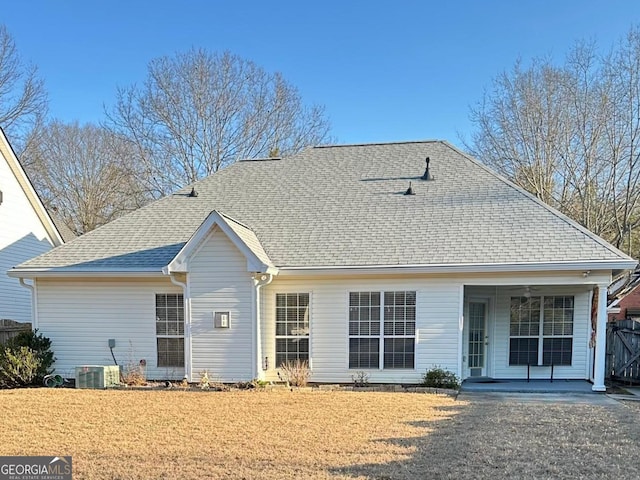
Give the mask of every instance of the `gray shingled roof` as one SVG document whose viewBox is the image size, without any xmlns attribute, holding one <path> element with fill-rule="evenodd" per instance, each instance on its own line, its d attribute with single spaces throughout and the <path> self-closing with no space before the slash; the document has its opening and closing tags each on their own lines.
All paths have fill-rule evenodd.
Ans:
<svg viewBox="0 0 640 480">
<path fill-rule="evenodd" d="M 77 236 L 64 222 L 55 212 L 48 211 L 50 217 L 54 225 L 58 231 L 62 239 L 65 243 L 75 239 Z"/>
<path fill-rule="evenodd" d="M 259 240 L 253 231 L 245 225 L 226 215 L 222 214 L 220 215 L 226 220 L 229 226 L 256 256 L 261 262 L 268 266 L 274 266 Z"/>
<path fill-rule="evenodd" d="M 239 162 L 195 184 L 199 196 L 189 197 L 190 186 L 23 264 L 20 268 L 102 269 L 159 270 L 169 263 L 214 208 L 249 227 L 256 235 L 270 260 L 278 267 L 467 264 L 487 264 L 527 262 L 608 261 L 631 260 L 627 256 L 523 192 L 444 141 L 417 142 L 321 147 L 310 148 L 295 156 L 281 160 L 245 161 Z M 428 182 L 421 181 L 427 155 L 431 158 L 431 172 L 436 179 Z M 416 195 L 403 196 L 411 180 Z"/>
</svg>

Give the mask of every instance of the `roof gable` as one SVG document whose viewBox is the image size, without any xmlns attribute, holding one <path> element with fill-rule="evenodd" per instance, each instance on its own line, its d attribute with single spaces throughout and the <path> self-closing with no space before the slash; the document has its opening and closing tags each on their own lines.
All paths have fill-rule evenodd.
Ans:
<svg viewBox="0 0 640 480">
<path fill-rule="evenodd" d="M 186 272 L 189 259 L 198 249 L 210 233 L 217 227 L 225 234 L 247 259 L 247 272 L 276 273 L 277 270 L 267 255 L 255 234 L 250 228 L 223 214 L 214 210 L 210 214 L 177 254 L 162 271 L 167 274 L 175 272 Z"/>
<path fill-rule="evenodd" d="M 4 159 L 36 215 L 47 233 L 48 238 L 54 246 L 62 245 L 64 241 L 58 229 L 40 199 L 18 159 L 3 130 L 0 127 L 0 156 Z"/>
<path fill-rule="evenodd" d="M 23 264 L 20 269 L 60 270 L 133 268 L 142 271 L 159 271 L 174 260 L 199 231 L 206 231 L 206 221 L 220 226 L 254 262 L 253 266 L 276 267 L 281 271 L 299 269 L 404 268 L 409 267 L 475 269 L 503 266 L 506 270 L 589 268 L 632 268 L 634 260 L 444 141 L 425 141 L 384 144 L 315 147 L 283 160 L 240 161 L 195 184 L 199 196 L 189 197 L 192 186 L 151 204 L 81 237 L 71 243 Z M 422 181 L 426 156 L 431 158 L 430 169 L 434 180 Z M 411 181 L 415 195 L 404 195 Z"/>
</svg>

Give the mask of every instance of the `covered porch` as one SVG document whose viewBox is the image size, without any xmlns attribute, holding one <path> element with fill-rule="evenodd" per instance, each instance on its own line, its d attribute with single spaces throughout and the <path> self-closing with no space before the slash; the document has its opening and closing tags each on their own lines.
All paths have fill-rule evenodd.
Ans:
<svg viewBox="0 0 640 480">
<path fill-rule="evenodd" d="M 471 391 L 588 391 L 605 392 L 604 373 L 606 319 L 606 295 L 610 277 L 607 273 L 573 272 L 556 278 L 548 276 L 529 277 L 515 284 L 507 282 L 487 286 L 480 281 L 465 284 L 462 305 L 462 317 L 460 337 L 460 371 L 464 389 Z"/>
</svg>

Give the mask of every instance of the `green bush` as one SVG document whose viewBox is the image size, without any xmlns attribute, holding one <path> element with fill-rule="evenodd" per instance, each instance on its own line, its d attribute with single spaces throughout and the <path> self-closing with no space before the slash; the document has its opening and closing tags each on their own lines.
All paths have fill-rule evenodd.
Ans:
<svg viewBox="0 0 640 480">
<path fill-rule="evenodd" d="M 435 367 L 428 369 L 424 375 L 422 384 L 423 386 L 439 388 L 456 389 L 456 390 L 460 388 L 460 381 L 456 374 L 448 370 L 443 369 L 436 365 Z"/>
<path fill-rule="evenodd" d="M 15 350 L 21 347 L 27 347 L 35 353 L 39 361 L 39 363 L 33 383 L 36 384 L 42 384 L 44 377 L 54 371 L 51 368 L 55 360 L 54 353 L 50 350 L 52 340 L 38 333 L 37 329 L 33 331 L 29 330 L 20 333 L 6 342 L 4 346 L 5 349 L 11 349 Z"/>
<path fill-rule="evenodd" d="M 0 353 L 0 388 L 12 388 L 30 385 L 36 380 L 41 364 L 39 359 L 37 353 L 28 347 L 22 346 L 23 347 L 10 348 L 4 347 Z"/>
</svg>

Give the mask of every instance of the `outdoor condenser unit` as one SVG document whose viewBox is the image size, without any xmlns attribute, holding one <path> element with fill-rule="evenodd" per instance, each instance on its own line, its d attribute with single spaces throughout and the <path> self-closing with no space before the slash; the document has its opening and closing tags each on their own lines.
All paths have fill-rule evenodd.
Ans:
<svg viewBox="0 0 640 480">
<path fill-rule="evenodd" d="M 89 365 L 85 366 L 80 366 L 75 368 L 76 388 L 95 389 L 104 389 L 110 387 L 117 386 L 120 382 L 120 367 L 116 365 L 100 366 Z"/>
</svg>

